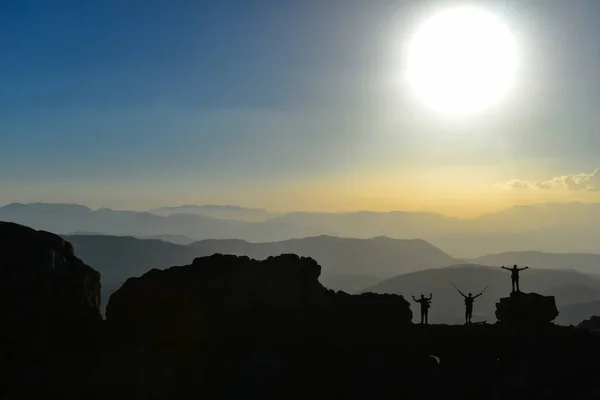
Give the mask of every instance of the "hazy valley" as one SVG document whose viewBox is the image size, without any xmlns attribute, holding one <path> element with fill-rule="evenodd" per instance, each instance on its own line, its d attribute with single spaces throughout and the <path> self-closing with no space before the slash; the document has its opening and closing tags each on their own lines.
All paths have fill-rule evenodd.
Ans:
<svg viewBox="0 0 600 400">
<path fill-rule="evenodd" d="M 445 323 L 459 323 L 462 319 L 460 298 L 449 283 L 453 282 L 466 291 L 476 292 L 488 286 L 485 295 L 474 307 L 477 319 L 494 321 L 494 300 L 508 293 L 509 276 L 497 267 L 514 264 L 531 266 L 523 277 L 525 290 L 555 295 L 561 314 L 556 322 L 572 324 L 600 312 L 600 285 L 596 276 L 600 270 L 600 254 L 592 254 L 600 245 L 594 241 L 594 233 L 600 225 L 600 205 L 559 204 L 519 207 L 469 220 L 445 217 L 437 214 L 404 212 L 331 214 L 297 213 L 275 215 L 264 210 L 230 206 L 188 206 L 156 209 L 145 212 L 121 211 L 106 209 L 92 210 L 83 205 L 39 204 L 13 204 L 0 208 L 0 219 L 15 222 L 44 230 L 61 232 L 74 246 L 78 254 L 101 272 L 103 303 L 105 307 L 111 294 L 130 277 L 139 276 L 150 270 L 188 264 L 195 258 L 219 253 L 246 256 L 260 260 L 283 254 L 294 254 L 314 258 L 323 268 L 319 280 L 326 287 L 351 293 L 366 291 L 401 294 L 410 299 L 409 295 L 433 292 L 435 296 L 431 313 L 433 319 Z"/>
<path fill-rule="evenodd" d="M 592 273 L 599 264 L 600 256 L 591 254 L 564 254 L 542 253 L 525 253 L 493 254 L 467 264 L 462 260 L 456 259 L 424 241 L 382 238 L 366 239 L 347 239 L 325 236 L 268 243 L 251 243 L 239 240 L 203 240 L 186 246 L 155 240 L 145 240 L 127 237 L 99 236 L 86 235 L 82 236 L 65 236 L 74 246 L 79 255 L 102 273 L 102 294 L 104 307 L 110 296 L 129 277 L 140 276 L 149 270 L 187 264 L 196 257 L 208 256 L 216 253 L 242 255 L 261 260 L 282 254 L 296 254 L 313 258 L 323 267 L 319 281 L 326 287 L 351 293 L 368 292 L 400 294 L 410 300 L 411 295 L 435 293 L 430 317 L 438 323 L 460 323 L 463 319 L 462 299 L 451 285 L 455 284 L 465 292 L 477 293 L 487 287 L 483 298 L 476 302 L 474 315 L 477 320 L 495 321 L 494 310 L 496 300 L 510 292 L 510 274 L 500 269 L 499 265 L 529 265 L 531 269 L 522 274 L 522 289 L 555 296 L 560 313 L 557 323 L 573 324 L 600 312 L 600 279 Z M 418 314 L 417 305 L 413 304 L 415 319 Z"/>
<path fill-rule="evenodd" d="M 600 311 L 600 288 L 596 275 L 600 270 L 600 247 L 593 232 L 600 231 L 600 204 L 549 204 L 519 207 L 473 219 L 448 218 L 438 214 L 401 212 L 361 212 L 342 214 L 295 213 L 275 215 L 264 210 L 230 206 L 187 206 L 156 209 L 145 212 L 123 211 L 105 209 L 93 210 L 82 205 L 37 204 L 11 204 L 0 208 L 0 220 L 15 222 L 39 229 L 62 233 L 75 247 L 78 254 L 102 273 L 104 306 L 110 295 L 129 277 L 141 275 L 151 269 L 162 269 L 175 265 L 185 265 L 195 258 L 217 253 L 241 255 L 261 260 L 281 254 L 297 254 L 315 259 L 323 268 L 320 280 L 326 287 L 351 293 L 365 291 L 396 293 L 408 296 L 419 291 L 436 293 L 431 315 L 441 322 L 456 323 L 462 319 L 459 297 L 451 286 L 450 281 L 473 293 L 489 285 L 485 295 L 491 300 L 507 293 L 509 276 L 496 267 L 515 264 L 531 266 L 523 278 L 525 289 L 556 296 L 561 313 L 557 323 L 575 323 Z M 494 301 L 479 300 L 474 312 L 479 319 L 493 320 Z"/>
<path fill-rule="evenodd" d="M 488 214 L 472 219 L 451 218 L 440 214 L 396 211 L 387 212 L 321 213 L 291 213 L 275 215 L 264 210 L 230 206 L 186 206 L 156 209 L 145 212 L 125 211 L 106 209 L 93 210 L 85 206 L 60 204 L 25 204 L 13 203 L 0 208 L 0 219 L 63 234 L 81 233 L 156 238 L 181 244 L 206 239 L 238 239 L 253 242 L 271 242 L 323 235 L 366 239 L 381 236 L 399 239 L 423 239 L 457 258 L 472 258 L 494 253 L 517 251 L 600 253 L 600 244 L 595 238 L 600 232 L 600 204 L 564 203 L 552 203 L 527 206 L 518 206 L 493 214 Z"/>
</svg>

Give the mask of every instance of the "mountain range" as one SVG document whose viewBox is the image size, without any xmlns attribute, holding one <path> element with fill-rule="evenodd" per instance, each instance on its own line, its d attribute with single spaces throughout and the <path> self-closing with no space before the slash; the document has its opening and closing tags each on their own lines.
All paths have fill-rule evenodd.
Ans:
<svg viewBox="0 0 600 400">
<path fill-rule="evenodd" d="M 495 266 L 506 266 L 516 264 L 529 266 L 533 268 L 560 269 L 569 269 L 590 274 L 600 274 L 600 254 L 572 253 L 547 253 L 535 251 L 523 251 L 521 252 L 507 252 L 496 254 L 492 254 L 469 260 L 474 263 Z"/>
<path fill-rule="evenodd" d="M 141 275 L 151 269 L 161 269 L 176 265 L 188 264 L 196 257 L 211 255 L 216 253 L 242 255 L 264 260 L 270 256 L 290 253 L 311 257 L 318 261 L 322 267 L 321 282 L 330 288 L 352 292 L 405 272 L 441 267 L 453 264 L 456 260 L 427 242 L 420 240 L 407 240 L 383 238 L 365 239 L 346 239 L 324 236 L 268 243 L 251 243 L 239 240 L 207 240 L 195 242 L 187 246 L 156 240 L 144 240 L 131 237 L 124 237 L 93 235 L 65 235 L 64 238 L 72 243 L 78 255 L 102 274 L 104 305 L 110 294 L 115 290 L 129 277 Z"/>
<path fill-rule="evenodd" d="M 79 205 L 37 203 L 27 204 L 13 203 L 0 208 L 0 220 L 22 224 L 37 229 L 66 234 L 77 232 L 111 235 L 142 237 L 186 237 L 196 240 L 212 238 L 221 239 L 241 238 L 256 241 L 269 241 L 287 238 L 310 236 L 309 232 L 300 228 L 276 222 L 253 222 L 230 219 L 222 219 L 196 214 L 174 213 L 166 216 L 145 212 L 115 210 L 104 208 L 93 210 L 88 207 Z"/>
<path fill-rule="evenodd" d="M 149 210 L 149 213 L 161 216 L 168 216 L 182 214 L 194 215 L 224 219 L 232 219 L 253 222 L 262 222 L 276 215 L 262 209 L 242 207 L 233 205 L 183 205 L 185 206 L 167 207 L 162 207 Z"/>
<path fill-rule="evenodd" d="M 86 233 L 161 239 L 181 244 L 204 239 L 239 239 L 251 242 L 270 242 L 324 235 L 363 239 L 381 236 L 399 239 L 423 239 L 455 257 L 472 258 L 494 253 L 517 251 L 600 253 L 600 244 L 595 238 L 600 232 L 600 204 L 566 203 L 554 203 L 520 206 L 470 219 L 455 218 L 433 213 L 397 211 L 384 212 L 318 213 L 296 212 L 281 214 L 273 214 L 265 210 L 231 206 L 202 205 L 198 206 L 165 207 L 142 212 L 115 210 L 104 208 L 94 210 L 81 205 L 37 203 L 23 204 L 13 203 L 0 208 L 0 219 L 63 234 Z"/>
<path fill-rule="evenodd" d="M 462 300 L 449 283 L 457 284 L 464 292 L 477 292 L 488 286 L 483 299 L 476 304 L 475 318 L 494 321 L 494 301 L 509 294 L 510 288 L 510 274 L 497 266 L 517 264 L 532 267 L 522 273 L 522 289 L 555 296 L 561 313 L 557 321 L 564 324 L 576 324 L 582 319 L 600 313 L 600 275 L 596 275 L 598 256 L 591 254 L 521 253 L 492 254 L 475 260 L 458 260 L 423 240 L 404 240 L 381 237 L 370 239 L 347 239 L 325 236 L 266 243 L 254 243 L 238 240 L 202 240 L 186 246 L 155 240 L 96 235 L 64 236 L 74 245 L 77 255 L 96 268 L 102 275 L 103 305 L 127 278 L 141 275 L 151 269 L 162 269 L 172 266 L 189 264 L 194 258 L 217 253 L 243 255 L 258 259 L 289 253 L 312 257 L 322 266 L 320 281 L 326 287 L 351 293 L 366 291 L 401 294 L 408 298 L 433 292 L 435 300 L 431 313 L 432 320 L 447 323 L 462 322 Z"/>
<path fill-rule="evenodd" d="M 74 245 L 78 254 L 102 273 L 104 302 L 128 277 L 141 275 L 150 269 L 189 264 L 193 258 L 218 253 L 244 255 L 258 259 L 286 253 L 312 257 L 322 265 L 321 283 L 330 288 L 349 292 L 368 291 L 399 293 L 408 296 L 410 291 L 435 291 L 437 308 L 432 309 L 432 318 L 454 323 L 462 320 L 461 307 L 449 306 L 456 303 L 456 294 L 448 282 L 452 280 L 474 291 L 487 285 L 486 295 L 496 299 L 506 294 L 508 276 L 497 266 L 517 264 L 532 267 L 524 275 L 525 282 L 532 282 L 531 290 L 556 296 L 560 310 L 565 310 L 557 320 L 562 323 L 577 323 L 581 318 L 600 313 L 600 287 L 597 283 L 600 269 L 600 245 L 596 239 L 600 225 L 600 204 L 548 204 L 518 207 L 473 219 L 450 218 L 439 214 L 402 212 L 306 213 L 272 214 L 265 210 L 230 206 L 186 206 L 155 209 L 147 212 L 113 210 L 105 208 L 94 210 L 82 205 L 34 203 L 30 204 L 13 203 L 0 208 L 0 219 L 54 232 L 62 232 Z M 493 319 L 493 303 L 476 310 L 480 318 Z"/>
</svg>

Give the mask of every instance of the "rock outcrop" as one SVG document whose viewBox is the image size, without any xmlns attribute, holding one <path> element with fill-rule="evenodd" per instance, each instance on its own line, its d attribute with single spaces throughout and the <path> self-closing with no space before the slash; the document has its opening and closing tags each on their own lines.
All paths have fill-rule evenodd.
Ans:
<svg viewBox="0 0 600 400">
<path fill-rule="evenodd" d="M 209 257 L 196 258 L 191 265 L 150 271 L 139 278 L 131 278 L 111 296 L 106 313 L 108 325 L 122 338 L 164 340 L 166 336 L 178 343 L 186 342 L 183 336 L 188 335 L 191 342 L 198 343 L 197 338 L 209 336 L 211 340 L 229 340 L 242 330 L 246 336 L 252 333 L 270 335 L 274 328 L 282 333 L 285 329 L 297 331 L 309 327 L 316 329 L 340 329 L 344 326 L 361 325 L 371 326 L 380 317 L 398 324 L 409 324 L 412 316 L 409 304 L 402 296 L 365 294 L 361 295 L 351 295 L 326 289 L 318 281 L 321 268 L 313 259 L 291 255 L 283 255 L 259 261 L 245 257 L 217 254 Z"/>
<path fill-rule="evenodd" d="M 13 223 L 0 222 L 0 309 L 2 328 L 0 334 L 0 347 L 5 353 L 1 366 L 11 374 L 0 375 L 9 385 L 24 381 L 28 384 L 18 389 L 22 395 L 28 389 L 48 390 L 57 382 L 56 377 L 78 357 L 84 354 L 94 346 L 94 337 L 97 333 L 102 319 L 100 312 L 100 274 L 75 256 L 74 250 L 70 243 L 49 232 L 39 231 Z"/>
<path fill-rule="evenodd" d="M 319 283 L 320 267 L 313 259 L 284 254 L 259 261 L 244 257 L 217 255 L 195 259 L 191 265 L 150 271 L 139 278 L 131 278 L 110 297 L 106 313 L 107 330 L 113 345 L 107 350 L 110 375 L 101 379 L 110 386 L 122 388 L 121 393 L 136 397 L 135 388 L 144 384 L 153 393 L 169 388 L 174 391 L 177 384 L 165 382 L 175 376 L 188 393 L 214 398 L 216 391 L 227 398 L 222 392 L 228 384 L 221 380 L 240 373 L 246 379 L 275 379 L 281 372 L 287 381 L 276 383 L 280 386 L 293 385 L 296 379 L 303 379 L 301 375 L 277 368 L 291 368 L 295 359 L 298 364 L 292 368 L 312 368 L 311 375 L 319 375 L 322 354 L 336 354 L 336 348 L 352 348 L 360 352 L 365 343 L 389 342 L 397 333 L 411 324 L 412 315 L 409 303 L 400 295 L 351 295 L 326 289 Z M 154 378 L 138 383 L 129 371 L 141 369 Z M 162 374 L 165 370 L 170 371 L 169 379 Z M 316 357 L 307 365 L 306 358 Z M 234 386 L 229 390 L 246 390 Z"/>
<path fill-rule="evenodd" d="M 12 224 L 0 223 L 0 247 L 4 255 L 0 264 L 0 305 L 3 325 L 0 346 L 0 399 L 46 398 L 103 400 L 109 398 L 185 400 L 195 398 L 221 399 L 236 398 L 252 399 L 311 398 L 341 399 L 538 398 L 599 398 L 600 390 L 596 377 L 600 362 L 600 335 L 588 330 L 549 324 L 556 314 L 554 299 L 532 294 L 516 293 L 498 304 L 500 324 L 447 326 L 411 324 L 410 306 L 401 296 L 371 294 L 351 295 L 326 289 L 318 283 L 320 267 L 314 260 L 289 254 L 258 261 L 243 257 L 217 255 L 196 259 L 191 265 L 151 271 L 141 277 L 128 280 L 110 299 L 105 322 L 99 315 L 99 275 L 75 256 L 72 246 L 57 236 Z M 538 325 L 522 325 L 526 319 Z"/>
<path fill-rule="evenodd" d="M 500 323 L 517 326 L 531 326 L 549 324 L 559 315 L 554 296 L 544 296 L 534 293 L 512 292 L 510 297 L 500 299 L 499 303 L 496 303 L 496 317 Z"/>
<path fill-rule="evenodd" d="M 588 319 L 584 320 L 577 325 L 577 327 L 591 331 L 600 331 L 600 316 L 594 315 Z"/>
</svg>

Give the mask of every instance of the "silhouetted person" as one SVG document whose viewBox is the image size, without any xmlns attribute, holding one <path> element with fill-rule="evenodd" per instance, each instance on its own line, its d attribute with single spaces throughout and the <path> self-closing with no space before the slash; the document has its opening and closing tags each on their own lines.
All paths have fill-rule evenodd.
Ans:
<svg viewBox="0 0 600 400">
<path fill-rule="evenodd" d="M 472 314 L 474 301 L 477 297 L 482 296 L 483 292 L 482 292 L 475 296 L 472 296 L 472 294 L 470 291 L 467 296 L 459 290 L 459 289 L 455 287 L 458 292 L 463 296 L 465 304 L 465 323 L 471 323 Z"/>
<path fill-rule="evenodd" d="M 419 299 L 414 298 L 414 294 L 412 297 L 415 302 L 420 303 L 421 309 L 421 324 L 428 324 L 428 310 L 430 307 L 430 303 L 432 299 L 432 295 L 430 292 L 430 297 L 426 299 L 422 293 Z"/>
<path fill-rule="evenodd" d="M 513 292 L 520 292 L 519 287 L 519 272 L 523 270 L 530 268 L 527 266 L 523 268 L 518 268 L 516 264 L 511 268 L 507 268 L 503 266 L 501 268 L 511 271 L 512 291 Z"/>
</svg>

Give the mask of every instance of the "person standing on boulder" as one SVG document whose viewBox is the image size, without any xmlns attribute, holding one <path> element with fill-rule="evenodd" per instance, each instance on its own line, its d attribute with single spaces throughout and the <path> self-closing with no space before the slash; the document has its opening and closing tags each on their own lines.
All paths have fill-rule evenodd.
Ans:
<svg viewBox="0 0 600 400">
<path fill-rule="evenodd" d="M 465 312 L 465 323 L 467 324 L 471 323 L 472 315 L 474 300 L 478 297 L 483 295 L 483 291 L 474 297 L 470 291 L 466 296 L 462 291 L 452 284 L 459 293 L 463 296 L 465 304 L 466 309 Z"/>
<path fill-rule="evenodd" d="M 430 292 L 430 297 L 426 299 L 422 293 L 419 299 L 415 299 L 414 295 L 412 296 L 413 300 L 417 303 L 420 303 L 421 309 L 421 324 L 428 324 L 428 310 L 430 307 L 430 303 L 432 299 L 432 295 Z"/>
<path fill-rule="evenodd" d="M 511 268 L 507 268 L 503 266 L 501 268 L 506 270 L 511 271 L 512 291 L 513 292 L 520 292 L 519 287 L 519 272 L 529 268 L 528 266 L 527 266 L 523 268 L 518 268 L 516 264 Z"/>
</svg>

